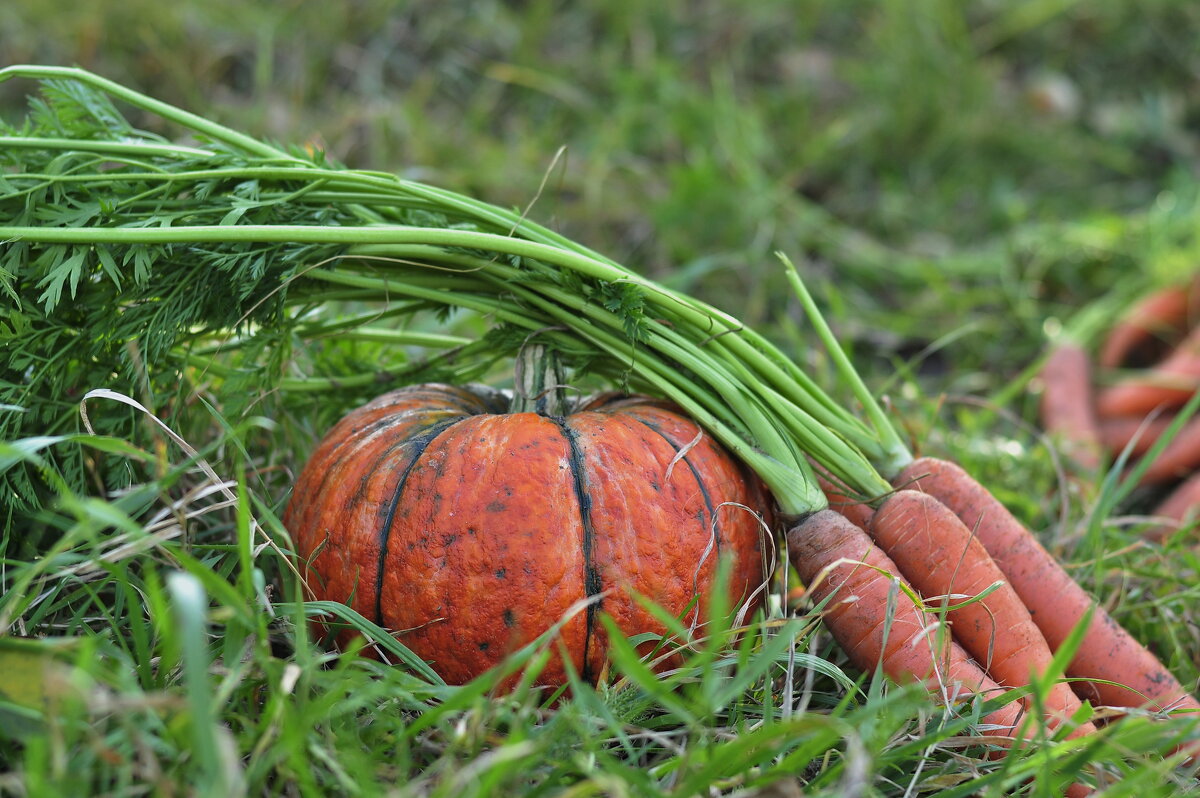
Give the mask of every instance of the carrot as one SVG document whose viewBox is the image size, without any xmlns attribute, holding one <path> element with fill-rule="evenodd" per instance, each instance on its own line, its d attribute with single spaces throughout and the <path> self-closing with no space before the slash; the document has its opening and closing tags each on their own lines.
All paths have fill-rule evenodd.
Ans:
<svg viewBox="0 0 1200 798">
<path fill-rule="evenodd" d="M 809 596 L 817 603 L 827 600 L 824 623 L 856 668 L 869 672 L 879 665 L 887 676 L 898 683 L 923 682 L 932 692 L 944 691 L 951 699 L 964 693 L 991 696 L 1003 691 L 948 635 L 939 636 L 939 628 L 901 592 L 889 619 L 886 609 L 893 580 L 901 578 L 899 569 L 874 543 L 864 531 L 833 510 L 822 510 L 807 517 L 787 533 L 789 559 L 809 589 Z M 1011 736 L 1021 720 L 1022 705 L 1015 700 L 993 711 L 982 720 L 992 728 L 986 734 Z"/>
<path fill-rule="evenodd" d="M 1072 342 L 1063 342 L 1056 346 L 1042 369 L 1041 376 L 1044 388 L 1041 400 L 1041 413 L 1044 429 L 1060 441 L 1064 452 L 1078 467 L 1088 472 L 1098 471 L 1102 464 L 1103 455 L 1098 424 L 1092 397 L 1091 365 L 1088 355 L 1081 346 Z"/>
<path fill-rule="evenodd" d="M 1188 325 L 1190 312 L 1195 305 L 1196 282 L 1191 285 L 1183 284 L 1173 285 L 1156 290 L 1135 303 L 1109 331 L 1100 349 L 1097 363 L 1104 368 L 1115 368 L 1125 365 L 1142 365 L 1153 361 L 1156 345 L 1178 337 Z"/>
<path fill-rule="evenodd" d="M 1159 518 L 1169 519 L 1169 523 L 1161 523 L 1147 530 L 1144 536 L 1151 540 L 1162 541 L 1172 533 L 1191 523 L 1200 515 L 1200 473 L 1196 473 L 1182 482 L 1157 506 L 1152 515 Z"/>
<path fill-rule="evenodd" d="M 912 490 L 900 490 L 883 501 L 870 520 L 869 532 L 919 592 L 927 598 L 955 594 L 977 595 L 999 583 L 985 598 L 948 612 L 954 638 L 1002 685 L 1013 687 L 1029 685 L 1032 678 L 1046 672 L 1054 655 L 1029 612 L 983 545 L 951 510 L 930 495 Z M 1056 683 L 1047 696 L 1048 725 L 1055 729 L 1080 709 L 1080 701 L 1066 682 Z M 1073 732 L 1073 736 L 1095 732 L 1095 726 L 1086 721 Z"/>
<path fill-rule="evenodd" d="M 1200 418 L 1186 423 L 1150 465 L 1141 480 L 1143 484 L 1161 484 L 1185 477 L 1193 473 L 1200 464 Z"/>
<path fill-rule="evenodd" d="M 1185 424 L 1144 472 L 1140 484 L 1153 485 L 1166 483 L 1190 475 L 1200 466 L 1200 416 Z M 1162 434 L 1174 418 L 1168 417 L 1149 420 L 1140 434 L 1141 422 L 1136 419 L 1109 420 L 1104 424 L 1107 430 L 1104 435 L 1108 443 L 1118 443 L 1128 435 L 1133 442 L 1132 454 L 1143 455 Z"/>
<path fill-rule="evenodd" d="M 846 490 L 837 485 L 817 470 L 818 482 L 828 501 L 830 508 L 845 517 L 857 526 L 865 530 L 873 511 L 870 505 L 863 501 L 850 496 Z"/>
<path fill-rule="evenodd" d="M 1159 711 L 1181 709 L 1200 713 L 1200 705 L 1155 657 L 1106 613 L 1066 572 L 1025 527 L 979 483 L 954 463 L 934 458 L 920 458 L 904 469 L 896 480 L 897 485 L 912 486 L 935 497 L 952 510 L 968 528 L 972 528 L 1022 600 L 1053 651 L 1057 649 L 1090 608 L 1094 608 L 1085 637 L 1067 671 L 1067 675 L 1085 681 L 1076 685 L 1077 692 L 1096 703 L 1122 707 L 1148 706 Z"/>
<path fill-rule="evenodd" d="M 1127 416 L 1111 417 L 1100 419 L 1098 424 L 1101 444 L 1114 458 L 1129 447 L 1132 456 L 1143 456 L 1162 435 L 1175 418 L 1174 413 L 1163 413 L 1150 418 L 1139 416 Z"/>
<path fill-rule="evenodd" d="M 1103 417 L 1144 415 L 1158 408 L 1173 408 L 1183 405 L 1200 386 L 1200 327 L 1196 327 L 1169 355 L 1152 367 L 1100 391 L 1096 399 L 1097 412 Z"/>
</svg>

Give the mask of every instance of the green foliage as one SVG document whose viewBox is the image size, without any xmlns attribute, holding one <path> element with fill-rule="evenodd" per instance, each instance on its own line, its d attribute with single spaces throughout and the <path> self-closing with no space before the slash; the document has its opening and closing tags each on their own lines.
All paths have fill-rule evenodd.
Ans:
<svg viewBox="0 0 1200 798">
<path fill-rule="evenodd" d="M 786 513 L 806 512 L 825 503 L 806 458 L 810 456 L 859 489 L 877 491 L 883 483 L 866 459 L 880 449 L 894 457 L 899 444 L 893 435 L 879 440 L 850 413 L 840 408 L 766 339 L 719 310 L 664 287 L 512 212 L 434 187 L 377 173 L 323 166 L 324 159 L 301 158 L 82 70 L 35 66 L 9 68 L 0 78 L 68 79 L 153 111 L 217 145 L 211 152 L 132 140 L 116 125 L 107 139 L 15 135 L 2 140 L 13 153 L 12 190 L 0 200 L 16 210 L 30 192 L 47 191 L 46 205 L 32 224 L 0 227 L 0 233 L 23 243 L 11 265 L 20 304 L 22 290 L 48 286 L 37 299 L 50 324 L 92 322 L 84 337 L 136 348 L 137 376 L 153 388 L 154 377 L 183 385 L 168 359 L 195 360 L 183 349 L 226 336 L 250 337 L 241 354 L 266 354 L 259 368 L 266 386 L 286 346 L 264 347 L 262 342 L 279 342 L 298 315 L 286 311 L 290 300 L 327 313 L 341 297 L 329 284 L 363 289 L 356 299 L 390 302 L 392 295 L 408 302 L 385 310 L 389 315 L 431 308 L 440 320 L 453 308 L 524 327 L 532 334 L 552 333 L 553 347 L 625 374 L 622 383 L 641 386 L 677 402 L 760 475 Z M 146 257 L 150 287 L 161 274 L 169 285 L 128 305 L 111 248 L 129 262 L 129 247 L 157 245 Z M 98 314 L 74 292 L 91 252 L 105 252 L 88 283 L 116 286 Z M 45 172 L 37 157 L 45 152 L 81 159 L 86 165 L 65 175 Z M 74 212 L 92 194 L 109 194 L 107 219 Z M 111 365 L 114 346 L 83 361 L 102 369 Z M 19 509 L 39 503 L 6 490 L 0 498 Z M 413 210 L 432 221 L 455 220 L 440 227 L 412 224 Z M 259 191 L 264 178 L 285 186 L 269 197 Z M 367 383 L 358 375 L 327 380 L 326 385 Z M 128 333 L 120 322 L 104 324 L 112 311 L 133 323 Z M 65 112 L 60 127 L 94 114 Z M 647 323 L 646 308 L 652 303 L 659 326 Z M 196 169 L 192 155 L 217 164 Z M 707 342 L 723 335 L 729 343 L 709 348 Z M 227 365 L 209 362 L 205 369 L 229 372 Z M 71 303 L 61 302 L 66 283 L 71 285 Z"/>
</svg>

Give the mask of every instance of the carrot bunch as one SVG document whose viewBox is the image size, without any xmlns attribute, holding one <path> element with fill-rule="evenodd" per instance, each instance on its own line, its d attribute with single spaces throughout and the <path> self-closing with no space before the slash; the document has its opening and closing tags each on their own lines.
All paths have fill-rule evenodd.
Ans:
<svg viewBox="0 0 1200 798">
<path fill-rule="evenodd" d="M 847 515 L 829 511 L 814 515 L 788 532 L 788 552 L 813 601 L 823 608 L 826 625 L 856 667 L 869 671 L 877 665 L 896 682 L 924 681 L 932 691 L 957 695 L 999 696 L 1006 688 L 1024 687 L 1049 670 L 1053 653 L 1030 612 L 976 535 L 943 502 L 919 489 L 900 489 L 886 498 L 858 524 L 851 518 L 863 518 L 862 505 L 851 505 Z M 1081 701 L 1063 681 L 1049 690 L 1043 720 L 1053 730 L 1066 723 L 1073 727 L 1072 736 L 1096 730 L 1088 720 L 1081 720 Z M 1032 708 L 1027 700 L 1007 703 L 983 719 L 988 734 L 1006 737 L 1031 733 L 1035 725 L 1022 723 Z M 937 621 L 944 610 L 950 632 Z"/>
<path fill-rule="evenodd" d="M 1200 723 L 1200 703 L 1147 648 L 1134 639 L 1068 572 L 985 486 L 955 463 L 927 456 L 915 459 L 902 442 L 891 418 L 860 378 L 793 269 L 789 274 L 806 312 L 842 380 L 861 404 L 871 433 L 855 442 L 873 446 L 870 475 L 815 458 L 829 507 L 794 518 L 786 537 L 789 560 L 804 585 L 804 592 L 854 666 L 869 673 L 878 669 L 895 682 L 918 682 L 950 704 L 964 697 L 990 697 L 1017 690 L 1016 699 L 992 705 L 979 730 L 997 740 L 1036 737 L 1045 728 L 1067 737 L 1090 736 L 1097 730 L 1092 718 L 1118 717 L 1133 708 L 1159 713 L 1183 713 Z M 1080 416 L 1055 395 L 1047 403 L 1062 418 L 1094 434 L 1073 438 L 1084 443 L 1077 456 L 1101 462 L 1097 416 Z M 1065 370 L 1090 376 L 1089 360 L 1058 354 Z M 1193 725 L 1197 738 L 1179 746 L 1191 761 L 1200 754 L 1200 729 Z M 1085 704 L 1111 709 L 1093 717 Z M 1085 788 L 1073 784 L 1067 794 L 1085 794 Z"/>
<path fill-rule="evenodd" d="M 909 463 L 891 478 L 896 489 L 877 502 L 856 501 L 830 481 L 824 482 L 831 508 L 798 521 L 787 534 L 789 557 L 825 623 L 854 666 L 869 673 L 878 667 L 895 682 L 920 682 L 949 702 L 966 696 L 995 697 L 1007 690 L 1029 687 L 1053 675 L 1055 655 L 1066 646 L 1076 646 L 1061 678 L 1047 689 L 1022 691 L 1020 699 L 1003 704 L 982 719 L 981 731 L 1005 746 L 1010 739 L 1034 738 L 1042 727 L 1072 738 L 1096 733 L 1086 702 L 1097 708 L 1137 708 L 1162 713 L 1185 713 L 1200 720 L 1200 703 L 1147 648 L 1141 645 L 1086 592 L 1028 530 L 987 489 L 954 462 L 924 456 Z M 1199 740 L 1179 746 L 1192 761 L 1200 752 Z M 1076 783 L 1066 791 L 1069 796 L 1089 794 L 1090 790 Z"/>
<path fill-rule="evenodd" d="M 1094 364 L 1083 346 L 1074 342 L 1059 343 L 1051 353 L 1041 373 L 1044 388 L 1041 405 L 1042 423 L 1075 466 L 1088 473 L 1096 473 L 1105 463 L 1125 456 L 1130 463 L 1148 455 L 1163 436 L 1173 432 L 1173 437 L 1139 468 L 1138 483 L 1161 497 L 1150 513 L 1160 521 L 1146 531 L 1147 538 L 1158 540 L 1193 523 L 1200 511 L 1200 415 L 1179 426 L 1175 418 L 1200 387 L 1200 275 L 1190 280 L 1157 289 L 1129 307 L 1103 337 Z"/>
</svg>

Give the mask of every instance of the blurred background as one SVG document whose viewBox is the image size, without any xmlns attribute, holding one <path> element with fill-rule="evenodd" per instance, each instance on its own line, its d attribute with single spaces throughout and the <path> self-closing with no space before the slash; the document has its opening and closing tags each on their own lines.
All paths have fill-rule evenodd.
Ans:
<svg viewBox="0 0 1200 798">
<path fill-rule="evenodd" d="M 9 0 L 0 7 L 0 61 L 79 65 L 245 131 L 285 142 L 313 144 L 350 166 L 390 171 L 530 211 L 532 217 L 680 289 L 688 290 L 801 347 L 800 319 L 772 252 L 782 250 L 804 267 L 842 337 L 867 370 L 920 374 L 927 389 L 983 394 L 1002 390 L 1042 352 L 1047 334 L 1105 292 L 1189 270 L 1198 255 L 1196 177 L 1200 148 L 1200 4 L 1178 0 L 1010 0 L 901 2 L 740 0 L 458 2 L 361 0 L 335 4 L 217 0 L 195 2 Z M 0 85 L 0 110 L 15 121 L 29 85 Z"/>
</svg>

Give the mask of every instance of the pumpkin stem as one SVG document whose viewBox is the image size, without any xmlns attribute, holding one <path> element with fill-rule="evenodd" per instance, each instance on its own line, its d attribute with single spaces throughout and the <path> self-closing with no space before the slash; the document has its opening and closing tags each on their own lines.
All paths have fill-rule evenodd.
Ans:
<svg viewBox="0 0 1200 798">
<path fill-rule="evenodd" d="M 517 354 L 514 366 L 514 391 L 509 410 L 513 413 L 531 412 L 550 417 L 562 417 L 568 415 L 569 411 L 564 373 L 556 353 L 541 344 L 527 342 Z"/>
</svg>

